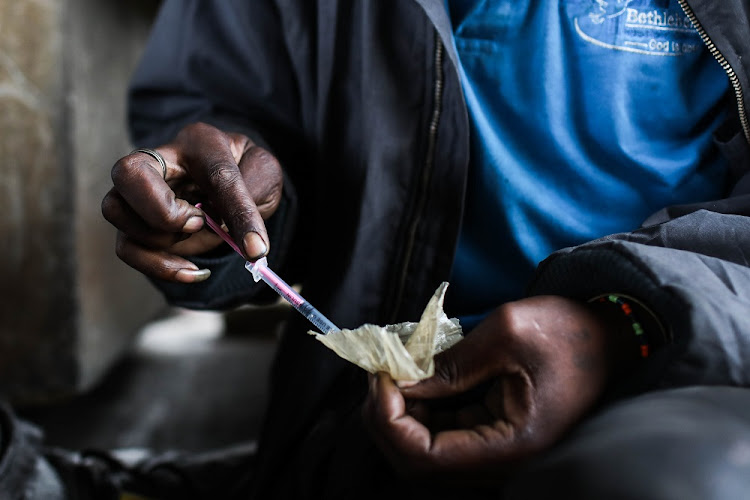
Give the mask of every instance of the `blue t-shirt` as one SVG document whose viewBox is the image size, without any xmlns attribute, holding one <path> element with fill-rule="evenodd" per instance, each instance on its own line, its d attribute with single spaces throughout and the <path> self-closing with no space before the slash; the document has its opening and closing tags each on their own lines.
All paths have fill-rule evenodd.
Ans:
<svg viewBox="0 0 750 500">
<path fill-rule="evenodd" d="M 554 251 L 606 235 L 636 229 L 648 215 L 667 205 L 720 198 L 726 170 L 725 161 L 712 145 L 712 133 L 724 118 L 728 80 L 675 0 L 448 0 L 461 76 L 471 120 L 471 156 L 466 210 L 446 306 L 469 328 L 498 304 L 519 298 L 537 264 Z"/>
</svg>

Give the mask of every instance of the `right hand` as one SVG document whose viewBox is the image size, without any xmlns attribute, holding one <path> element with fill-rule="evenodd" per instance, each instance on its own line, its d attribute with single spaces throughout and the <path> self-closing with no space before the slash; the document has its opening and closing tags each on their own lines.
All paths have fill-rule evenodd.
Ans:
<svg viewBox="0 0 750 500">
<path fill-rule="evenodd" d="M 120 159 L 112 169 L 113 187 L 102 200 L 102 215 L 118 229 L 116 252 L 119 258 L 132 267 L 150 277 L 174 282 L 191 283 L 206 280 L 211 273 L 207 270 L 202 270 L 185 258 L 212 250 L 223 243 L 205 224 L 203 211 L 193 206 L 200 201 L 218 221 L 223 221 L 248 260 L 257 259 L 268 253 L 270 245 L 264 221 L 275 212 L 281 199 L 283 180 L 281 168 L 275 157 L 243 135 L 223 132 L 208 124 L 196 123 L 184 127 L 172 142 L 154 149 L 164 157 L 167 166 L 166 179 L 162 177 L 162 170 L 157 160 L 144 153 L 132 153 Z"/>
</svg>

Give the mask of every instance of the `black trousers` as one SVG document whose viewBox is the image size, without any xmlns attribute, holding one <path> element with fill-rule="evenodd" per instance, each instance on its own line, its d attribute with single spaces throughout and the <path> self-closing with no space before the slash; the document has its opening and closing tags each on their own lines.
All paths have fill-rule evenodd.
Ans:
<svg viewBox="0 0 750 500">
<path fill-rule="evenodd" d="M 401 478 L 376 452 L 353 412 L 344 422 L 333 418 L 321 424 L 304 443 L 300 443 L 300 455 L 292 458 L 278 479 L 275 498 L 373 499 L 422 498 L 443 498 L 546 499 L 550 498 L 654 500 L 689 499 L 750 499 L 750 389 L 703 386 L 653 392 L 608 405 L 580 423 L 562 442 L 515 471 L 501 486 L 488 490 L 444 486 L 432 487 Z M 6 407 L 1 414 L 0 499 L 79 500 L 119 498 L 121 487 L 163 499 L 246 499 L 252 488 L 255 455 L 252 446 L 241 446 L 206 454 L 184 455 L 177 452 L 128 460 L 109 452 L 87 452 L 45 449 L 37 431 L 14 418 Z"/>
</svg>

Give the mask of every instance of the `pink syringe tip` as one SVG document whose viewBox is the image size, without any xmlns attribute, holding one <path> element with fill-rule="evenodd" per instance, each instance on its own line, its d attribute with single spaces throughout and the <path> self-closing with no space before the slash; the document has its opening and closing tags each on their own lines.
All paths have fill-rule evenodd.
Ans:
<svg viewBox="0 0 750 500">
<path fill-rule="evenodd" d="M 204 211 L 204 215 L 206 222 L 213 231 L 219 236 L 237 252 L 241 256 L 245 258 L 244 254 L 237 244 L 233 241 L 230 235 L 215 221 Z M 194 206 L 201 209 L 202 203 L 198 203 Z"/>
</svg>

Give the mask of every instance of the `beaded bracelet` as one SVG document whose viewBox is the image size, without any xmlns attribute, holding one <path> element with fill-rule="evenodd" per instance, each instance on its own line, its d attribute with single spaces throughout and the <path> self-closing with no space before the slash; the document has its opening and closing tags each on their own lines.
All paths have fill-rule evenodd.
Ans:
<svg viewBox="0 0 750 500">
<path fill-rule="evenodd" d="M 630 303 L 623 299 L 623 297 L 615 294 L 610 294 L 604 296 L 598 297 L 591 300 L 590 302 L 596 301 L 602 303 L 612 303 L 618 306 L 625 316 L 631 323 L 631 327 L 635 335 L 639 342 L 640 348 L 640 356 L 643 358 L 648 358 L 650 351 L 649 339 L 643 327 L 634 314 Z"/>
</svg>

